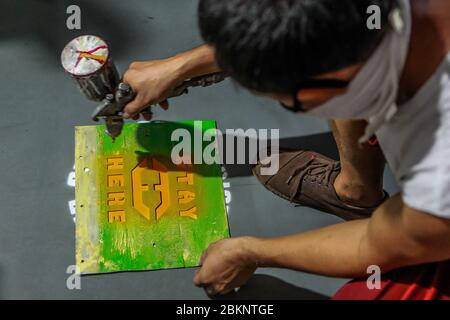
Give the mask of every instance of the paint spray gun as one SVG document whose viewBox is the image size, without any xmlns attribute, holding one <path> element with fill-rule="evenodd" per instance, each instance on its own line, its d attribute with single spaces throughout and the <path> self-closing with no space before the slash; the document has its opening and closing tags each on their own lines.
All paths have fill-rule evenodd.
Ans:
<svg viewBox="0 0 450 320">
<path fill-rule="evenodd" d="M 62 65 L 75 81 L 81 92 L 89 99 L 100 103 L 91 116 L 94 121 L 104 120 L 106 125 L 106 132 L 113 140 L 121 134 L 124 123 L 122 113 L 126 105 L 135 98 L 135 94 L 129 85 L 120 81 L 120 76 L 112 60 L 109 47 L 102 39 L 96 36 L 89 35 L 85 35 L 76 38 L 67 45 L 62 52 L 61 57 L 61 61 Z M 192 87 L 206 87 L 222 81 L 227 77 L 224 73 L 215 73 L 187 80 L 173 91 L 170 93 L 168 98 L 176 97 L 188 93 L 188 89 Z M 150 107 L 143 111 L 151 114 Z"/>
</svg>

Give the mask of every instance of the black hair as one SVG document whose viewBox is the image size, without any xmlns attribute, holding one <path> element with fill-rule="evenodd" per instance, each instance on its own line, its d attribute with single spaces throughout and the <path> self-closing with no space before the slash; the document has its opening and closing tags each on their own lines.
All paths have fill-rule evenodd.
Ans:
<svg viewBox="0 0 450 320">
<path fill-rule="evenodd" d="M 291 93 L 298 89 L 299 84 L 321 74 L 338 70 L 365 61 L 379 43 L 389 26 L 389 15 L 396 2 L 392 0 L 199 0 L 199 24 L 202 36 L 205 42 L 215 47 L 217 61 L 220 67 L 245 88 L 262 92 L 283 93 Z M 370 5 L 376 5 L 380 8 L 381 18 L 381 29 L 370 30 L 366 25 L 370 15 L 366 12 Z"/>
</svg>

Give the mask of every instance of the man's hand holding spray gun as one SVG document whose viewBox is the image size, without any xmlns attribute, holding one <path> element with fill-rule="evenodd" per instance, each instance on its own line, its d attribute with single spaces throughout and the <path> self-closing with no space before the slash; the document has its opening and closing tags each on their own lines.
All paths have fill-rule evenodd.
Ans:
<svg viewBox="0 0 450 320">
<path fill-rule="evenodd" d="M 108 45 L 100 38 L 93 36 L 81 36 L 70 42 L 63 51 L 61 58 L 63 66 L 76 82 L 80 90 L 91 100 L 102 101 L 92 115 L 92 120 L 97 121 L 101 118 L 105 120 L 107 134 L 111 136 L 113 140 L 121 134 L 125 119 L 131 118 L 138 119 L 140 112 L 146 120 L 150 120 L 152 115 L 150 106 L 158 104 L 164 109 L 168 108 L 167 99 L 179 96 L 188 93 L 189 88 L 198 87 L 206 87 L 222 81 L 227 77 L 215 64 L 213 51 L 209 47 L 204 46 L 168 59 L 144 62 L 136 62 L 132 64 L 121 80 L 111 57 Z"/>
</svg>

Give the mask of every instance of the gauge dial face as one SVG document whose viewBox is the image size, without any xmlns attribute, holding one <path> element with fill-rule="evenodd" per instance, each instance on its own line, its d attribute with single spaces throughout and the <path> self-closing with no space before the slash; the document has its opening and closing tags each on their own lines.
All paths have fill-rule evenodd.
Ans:
<svg viewBox="0 0 450 320">
<path fill-rule="evenodd" d="M 62 52 L 61 57 L 61 61 L 62 65 L 67 72 L 77 77 L 90 75 L 96 72 L 102 68 L 108 60 L 109 56 L 109 48 L 105 41 L 96 36 L 89 35 L 85 35 L 76 38 L 67 45 Z"/>
</svg>

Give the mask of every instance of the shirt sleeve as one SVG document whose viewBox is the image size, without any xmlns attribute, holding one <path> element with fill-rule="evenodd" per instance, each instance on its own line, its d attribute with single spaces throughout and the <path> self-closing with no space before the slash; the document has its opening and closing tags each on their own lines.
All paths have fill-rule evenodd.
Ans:
<svg viewBox="0 0 450 320">
<path fill-rule="evenodd" d="M 415 209 L 429 213 L 439 217 L 450 219 L 450 112 L 445 112 L 439 124 L 433 128 L 439 128 L 432 133 L 433 139 L 425 141 L 419 138 L 412 143 L 421 144 L 422 153 L 414 165 L 410 167 L 408 174 L 402 178 L 403 199 L 404 203 Z"/>
</svg>

